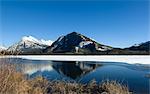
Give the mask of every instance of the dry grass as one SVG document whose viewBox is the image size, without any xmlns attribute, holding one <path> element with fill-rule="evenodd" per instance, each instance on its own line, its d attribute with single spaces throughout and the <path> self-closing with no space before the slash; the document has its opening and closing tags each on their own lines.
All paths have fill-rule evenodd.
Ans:
<svg viewBox="0 0 150 94">
<path fill-rule="evenodd" d="M 115 81 L 106 81 L 99 84 L 95 84 L 97 83 L 94 81 L 89 82 L 91 83 L 86 84 L 82 84 L 74 82 L 56 81 L 49 81 L 41 77 L 38 77 L 34 79 L 30 79 L 30 80 L 25 77 L 26 76 L 21 73 L 16 71 L 15 69 L 15 65 L 14 65 L 7 63 L 0 62 L 0 94 L 131 94 L 126 86 L 124 86 L 120 84 Z"/>
<path fill-rule="evenodd" d="M 102 89 L 103 90 L 110 94 L 127 94 L 131 94 L 131 92 L 129 93 L 129 88 L 128 90 L 127 86 L 123 86 L 123 85 L 115 81 L 111 81 L 107 80 L 107 81 L 101 83 L 101 85 L 100 85 Z"/>
</svg>

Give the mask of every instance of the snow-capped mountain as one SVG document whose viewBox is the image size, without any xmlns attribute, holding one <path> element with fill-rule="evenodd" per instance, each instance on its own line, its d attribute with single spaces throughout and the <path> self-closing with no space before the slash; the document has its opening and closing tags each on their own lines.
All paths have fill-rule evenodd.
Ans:
<svg viewBox="0 0 150 94">
<path fill-rule="evenodd" d="M 112 48 L 112 47 L 100 44 L 90 38 L 87 37 L 83 35 L 76 32 L 73 32 L 66 35 L 67 36 L 62 36 L 57 39 L 52 45 L 45 50 L 46 53 L 64 53 L 68 52 L 71 53 L 69 52 L 74 53 L 91 53 L 95 52 L 104 51 L 111 50 Z"/>
<path fill-rule="evenodd" d="M 41 53 L 41 50 L 47 48 L 45 47 L 51 46 L 52 42 L 51 40 L 45 41 L 47 40 L 40 39 L 42 40 L 39 40 L 31 36 L 26 36 L 22 37 L 21 41 L 20 41 L 17 43 L 9 47 L 7 50 L 13 52 L 17 52 L 15 51 L 22 53 L 28 52 L 32 52 L 35 53 L 35 51 L 38 52 L 40 51 Z"/>
<path fill-rule="evenodd" d="M 0 46 L 0 51 L 5 51 L 7 48 L 3 46 Z"/>
</svg>

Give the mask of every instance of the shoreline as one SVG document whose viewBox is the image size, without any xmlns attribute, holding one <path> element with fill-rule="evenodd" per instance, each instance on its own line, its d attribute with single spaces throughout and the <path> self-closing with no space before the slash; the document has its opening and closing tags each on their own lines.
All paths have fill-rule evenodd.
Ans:
<svg viewBox="0 0 150 94">
<path fill-rule="evenodd" d="M 48 60 L 63 61 L 92 61 L 107 62 L 120 62 L 132 64 L 150 64 L 150 55 L 131 55 L 133 56 L 129 55 L 120 55 L 122 56 L 115 55 L 109 56 L 111 55 L 105 56 L 107 55 L 84 55 L 86 56 L 80 55 L 75 56 L 77 55 L 20 55 L 16 56 L 10 55 L 6 55 L 4 56 L 0 56 L 0 58 L 20 58 L 32 60 Z"/>
</svg>

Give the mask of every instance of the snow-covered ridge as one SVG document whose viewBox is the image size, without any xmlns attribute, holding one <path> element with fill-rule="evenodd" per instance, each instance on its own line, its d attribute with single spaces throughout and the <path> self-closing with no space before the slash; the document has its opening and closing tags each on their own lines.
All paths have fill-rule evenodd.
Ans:
<svg viewBox="0 0 150 94">
<path fill-rule="evenodd" d="M 8 49 L 6 47 L 2 46 L 0 46 L 0 51 Z"/>
<path fill-rule="evenodd" d="M 35 38 L 31 36 L 25 36 L 23 37 L 22 37 L 21 41 L 25 41 L 23 42 L 29 41 L 34 42 L 38 42 L 40 41 Z"/>
<path fill-rule="evenodd" d="M 53 42 L 54 41 L 49 40 L 45 40 L 43 39 L 39 40 L 35 38 L 32 36 L 25 36 L 23 37 L 22 38 L 23 43 L 24 42 L 28 41 L 41 44 L 50 46 Z"/>
<path fill-rule="evenodd" d="M 50 40 L 45 40 L 43 39 L 39 40 L 31 36 L 25 36 L 23 37 L 22 37 L 21 41 L 20 41 L 17 43 L 11 46 L 6 50 L 11 51 L 26 51 L 30 49 L 30 50 L 35 49 L 44 49 L 49 46 L 52 46 L 50 45 L 54 42 Z"/>
</svg>

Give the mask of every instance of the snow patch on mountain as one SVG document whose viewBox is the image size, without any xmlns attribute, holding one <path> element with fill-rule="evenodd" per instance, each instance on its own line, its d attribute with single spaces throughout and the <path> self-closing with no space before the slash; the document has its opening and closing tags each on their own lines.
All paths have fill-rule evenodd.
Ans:
<svg viewBox="0 0 150 94">
<path fill-rule="evenodd" d="M 111 48 L 106 46 L 102 46 L 98 48 L 97 49 L 97 50 L 101 51 L 105 51 L 113 49 Z"/>
<path fill-rule="evenodd" d="M 81 48 L 85 46 L 93 43 L 92 41 L 82 41 L 79 43 L 79 47 L 81 47 Z"/>
</svg>

